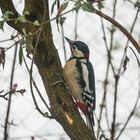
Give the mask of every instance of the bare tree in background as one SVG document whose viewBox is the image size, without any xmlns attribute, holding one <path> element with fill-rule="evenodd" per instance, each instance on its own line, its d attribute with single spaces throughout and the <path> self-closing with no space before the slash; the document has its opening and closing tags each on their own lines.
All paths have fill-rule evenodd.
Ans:
<svg viewBox="0 0 140 140">
<path fill-rule="evenodd" d="M 10 109 L 10 105 L 12 101 L 12 93 L 19 93 L 23 95 L 26 90 L 24 89 L 17 90 L 16 86 L 13 82 L 13 78 L 15 70 L 15 64 L 17 53 L 17 47 L 20 47 L 19 52 L 19 64 L 25 63 L 25 65 L 30 77 L 30 85 L 32 98 L 34 102 L 36 108 L 41 115 L 49 119 L 55 119 L 64 129 L 64 130 L 72 140 L 94 140 L 103 138 L 113 140 L 118 140 L 121 135 L 125 129 L 129 121 L 134 114 L 137 106 L 140 94 L 140 90 L 138 91 L 138 95 L 135 102 L 134 106 L 129 115 L 127 119 L 122 126 L 118 132 L 117 127 L 118 124 L 116 120 L 117 113 L 118 93 L 118 87 L 120 79 L 123 74 L 127 68 L 127 64 L 129 60 L 127 56 L 127 49 L 129 48 L 134 54 L 139 67 L 140 67 L 140 64 L 138 56 L 140 52 L 140 46 L 131 34 L 135 25 L 137 21 L 140 8 L 140 4 L 139 0 L 135 2 L 127 0 L 126 1 L 134 5 L 136 10 L 136 14 L 130 31 L 128 31 L 120 24 L 115 20 L 117 0 L 114 0 L 113 9 L 113 15 L 114 16 L 110 17 L 102 12 L 103 6 L 102 0 L 93 1 L 91 0 L 84 1 L 76 0 L 66 1 L 54 0 L 50 11 L 49 8 L 49 1 L 43 0 L 26 0 L 23 14 L 21 16 L 15 8 L 13 2 L 10 0 L 0 0 L 0 8 L 3 14 L 2 19 L 0 23 L 1 30 L 3 30 L 4 24 L 5 22 L 10 26 L 16 30 L 13 34 L 10 39 L 0 41 L 3 42 L 12 40 L 14 43 L 8 48 L 0 48 L 0 63 L 4 67 L 6 57 L 5 54 L 7 50 L 13 47 L 15 48 L 15 51 L 11 73 L 10 87 L 9 92 L 5 93 L 1 88 L 0 97 L 8 100 L 8 104 L 5 122 L 4 127 L 4 140 L 8 140 L 9 134 L 10 124 L 15 125 L 9 122 Z M 58 31 L 60 27 L 61 29 L 65 58 L 66 60 L 66 55 L 65 46 L 63 38 L 64 38 L 63 23 L 65 22 L 65 18 L 62 16 L 75 10 L 77 14 L 80 8 L 81 9 L 94 15 L 94 14 L 98 15 L 101 19 L 102 30 L 104 42 L 107 54 L 107 65 L 105 77 L 103 85 L 104 85 L 104 92 L 100 109 L 99 118 L 97 115 L 97 123 L 98 129 L 94 137 L 88 129 L 79 112 L 72 98 L 68 93 L 67 89 L 63 83 L 59 84 L 62 79 L 62 68 L 58 54 L 54 44 L 51 25 L 51 21 L 56 20 Z M 115 31 L 116 27 L 128 38 L 120 64 L 116 71 L 116 69 L 114 64 L 112 60 L 112 55 L 114 36 Z M 109 82 L 109 73 L 113 73 L 114 80 L 113 99 L 113 112 L 112 121 L 109 125 L 108 111 L 107 100 L 107 89 Z M 40 75 L 44 84 L 45 89 L 49 99 L 50 104 L 49 106 L 39 90 L 37 85 L 32 75 L 33 71 L 34 63 L 37 67 Z M 101 123 L 103 116 L 103 111 L 105 112 L 105 116 L 109 132 L 110 132 L 110 137 L 106 136 L 106 135 L 102 128 Z M 112 25 L 110 29 L 110 45 L 108 42 L 106 35 L 104 23 L 104 19 L 111 23 Z M 34 94 L 34 88 L 35 88 L 41 100 L 46 107 L 47 112 L 43 112 L 40 108 Z M 57 16 L 51 19 L 49 14 L 54 12 L 54 7 L 57 7 Z M 25 57 L 29 58 L 31 61 L 31 65 L 27 65 Z M 70 10 L 66 10 L 70 3 L 73 3 L 74 6 Z M 25 56 L 23 52 L 24 46 L 26 47 L 26 51 L 27 55 Z M 133 47 L 129 47 L 128 44 L 130 41 L 133 45 Z M 76 29 L 75 29 L 75 40 L 77 36 Z M 77 22 L 75 22 L 75 27 L 77 26 Z"/>
</svg>

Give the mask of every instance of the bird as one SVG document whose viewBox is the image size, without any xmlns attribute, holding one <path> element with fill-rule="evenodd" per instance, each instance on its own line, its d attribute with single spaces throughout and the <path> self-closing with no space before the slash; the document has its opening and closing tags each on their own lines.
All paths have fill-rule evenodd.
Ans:
<svg viewBox="0 0 140 140">
<path fill-rule="evenodd" d="M 63 75 L 65 82 L 68 87 L 69 90 L 77 105 L 83 113 L 85 115 L 86 119 L 87 126 L 94 134 L 94 130 L 93 129 L 95 124 L 94 121 L 94 116 L 93 111 L 95 111 L 96 96 L 95 93 L 95 81 L 94 70 L 92 65 L 89 59 L 90 52 L 88 47 L 87 44 L 82 41 L 74 41 L 66 37 L 65 38 L 69 44 L 71 52 L 71 56 L 70 57 L 67 61 L 63 69 Z"/>
</svg>

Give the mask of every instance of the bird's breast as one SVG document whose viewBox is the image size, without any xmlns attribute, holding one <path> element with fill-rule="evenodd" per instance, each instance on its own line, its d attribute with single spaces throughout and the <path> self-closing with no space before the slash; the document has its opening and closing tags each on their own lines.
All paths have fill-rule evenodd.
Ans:
<svg viewBox="0 0 140 140">
<path fill-rule="evenodd" d="M 75 99 L 79 99 L 81 96 L 81 88 L 78 82 L 79 74 L 77 70 L 76 63 L 76 59 L 74 59 L 67 61 L 67 62 L 64 67 L 63 71 L 63 75 L 66 83 L 68 85 L 70 92 L 71 90 L 72 95 Z"/>
</svg>

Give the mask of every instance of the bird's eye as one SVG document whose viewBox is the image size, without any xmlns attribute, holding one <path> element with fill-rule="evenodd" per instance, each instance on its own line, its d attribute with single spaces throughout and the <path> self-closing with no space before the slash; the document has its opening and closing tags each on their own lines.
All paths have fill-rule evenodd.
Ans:
<svg viewBox="0 0 140 140">
<path fill-rule="evenodd" d="M 76 47 L 74 46 L 71 47 L 74 49 L 76 49 Z"/>
</svg>

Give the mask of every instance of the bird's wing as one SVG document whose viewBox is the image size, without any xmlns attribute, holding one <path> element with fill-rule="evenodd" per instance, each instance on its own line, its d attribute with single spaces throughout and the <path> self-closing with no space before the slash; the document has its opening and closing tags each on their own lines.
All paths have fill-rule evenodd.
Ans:
<svg viewBox="0 0 140 140">
<path fill-rule="evenodd" d="M 94 71 L 92 65 L 89 61 L 85 63 L 81 62 L 82 61 L 77 60 L 76 64 L 78 73 L 79 73 L 78 79 L 79 83 L 80 84 L 82 89 L 83 89 L 82 94 L 84 102 L 86 101 L 86 103 L 88 106 L 92 106 L 92 107 L 95 111 L 95 104 L 96 100 L 95 93 L 95 80 Z"/>
<path fill-rule="evenodd" d="M 91 92 L 91 94 L 93 98 L 93 102 L 94 106 L 93 104 L 94 111 L 95 109 L 96 99 L 95 86 L 95 77 L 93 67 L 91 63 L 89 62 L 86 64 L 89 72 L 89 85 Z"/>
</svg>

